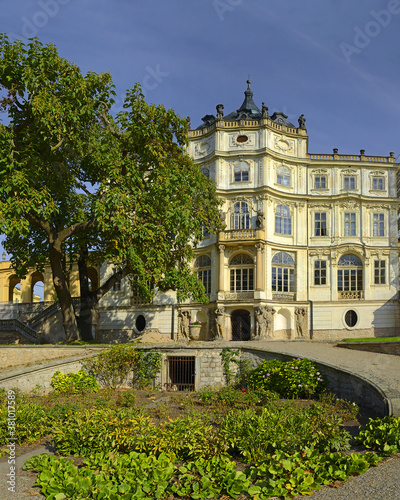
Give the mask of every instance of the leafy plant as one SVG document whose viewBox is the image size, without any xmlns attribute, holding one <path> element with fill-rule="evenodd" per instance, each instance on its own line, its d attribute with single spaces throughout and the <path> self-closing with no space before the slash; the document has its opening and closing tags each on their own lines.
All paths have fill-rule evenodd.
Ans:
<svg viewBox="0 0 400 500">
<path fill-rule="evenodd" d="M 19 400 L 15 408 L 15 425 L 14 436 L 16 439 L 15 443 L 20 445 L 23 443 L 30 443 L 49 433 L 49 422 L 45 410 L 39 405 L 32 402 L 27 402 Z M 8 412 L 7 407 L 0 408 L 0 446 L 7 444 L 9 435 L 8 428 Z"/>
<path fill-rule="evenodd" d="M 56 393 L 69 393 L 74 394 L 86 392 L 97 392 L 100 388 L 94 376 L 89 375 L 82 370 L 79 370 L 78 373 L 69 373 L 65 374 L 59 371 L 55 372 L 52 377 L 51 385 Z"/>
<path fill-rule="evenodd" d="M 248 386 L 254 389 L 264 388 L 276 392 L 283 397 L 292 397 L 309 398 L 314 397 L 322 392 L 326 386 L 324 378 L 315 363 L 310 361 L 305 358 L 293 358 L 292 361 L 268 360 L 263 361 L 259 366 L 249 373 L 248 378 Z"/>
<path fill-rule="evenodd" d="M 359 430 L 359 434 L 356 438 L 357 441 L 361 443 L 367 448 L 373 449 L 381 452 L 383 455 L 388 456 L 400 451 L 400 419 L 393 416 L 386 416 L 382 418 L 370 419 L 365 426 L 360 426 Z"/>
<path fill-rule="evenodd" d="M 240 358 L 240 349 L 236 350 L 228 348 L 223 348 L 220 354 L 222 361 L 224 374 L 228 385 L 232 382 L 234 373 L 231 367 L 231 363 L 237 363 Z"/>
<path fill-rule="evenodd" d="M 161 367 L 162 354 L 152 350 L 148 351 L 124 345 L 117 345 L 103 351 L 97 356 L 84 361 L 84 367 L 88 372 L 96 377 L 102 385 L 114 389 L 128 384 L 130 375 L 132 378 L 130 384 L 136 385 L 139 388 L 145 388 L 150 386 Z"/>
</svg>

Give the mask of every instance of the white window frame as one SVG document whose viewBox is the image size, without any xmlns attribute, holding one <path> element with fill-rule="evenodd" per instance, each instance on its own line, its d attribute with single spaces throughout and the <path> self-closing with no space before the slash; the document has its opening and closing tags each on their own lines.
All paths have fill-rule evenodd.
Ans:
<svg viewBox="0 0 400 500">
<path fill-rule="evenodd" d="M 343 215 L 343 236 L 357 236 L 357 231 L 358 227 L 357 222 L 357 216 L 358 216 L 357 212 L 345 212 Z"/>
<path fill-rule="evenodd" d="M 384 213 L 380 212 L 376 212 L 372 214 L 372 236 L 375 237 L 385 237 L 386 235 L 386 218 Z"/>
<path fill-rule="evenodd" d="M 314 221 L 313 230 L 313 236 L 316 237 L 324 237 L 328 236 L 328 212 L 324 211 L 315 211 L 313 214 L 313 223 Z M 317 216 L 322 217 L 320 216 L 325 216 L 325 220 L 319 219 L 321 220 L 317 220 Z M 323 222 L 325 222 L 325 228 L 321 227 Z M 323 228 L 324 229 L 326 234 L 322 234 L 323 232 Z M 316 234 L 319 229 L 320 233 L 320 234 Z M 319 224 L 319 228 L 317 229 L 317 224 Z"/>
<path fill-rule="evenodd" d="M 276 206 L 275 213 L 275 234 L 279 234 L 287 236 L 292 236 L 293 228 L 292 215 L 290 211 L 290 207 L 284 204 L 280 204 Z M 282 213 L 278 214 L 278 208 Z M 288 233 L 287 228 L 290 228 Z"/>
<path fill-rule="evenodd" d="M 373 279 L 372 281 L 373 285 L 386 285 L 387 283 L 387 265 L 386 260 L 378 257 L 374 259 L 374 265 L 372 266 L 373 272 Z"/>
<path fill-rule="evenodd" d="M 314 278 L 313 282 L 314 286 L 326 286 L 328 283 L 327 263 L 327 259 L 317 259 L 315 260 L 314 261 Z M 317 276 L 320 282 L 318 283 L 316 282 L 317 280 Z M 324 280 L 325 282 L 323 283 L 320 281 Z"/>
</svg>

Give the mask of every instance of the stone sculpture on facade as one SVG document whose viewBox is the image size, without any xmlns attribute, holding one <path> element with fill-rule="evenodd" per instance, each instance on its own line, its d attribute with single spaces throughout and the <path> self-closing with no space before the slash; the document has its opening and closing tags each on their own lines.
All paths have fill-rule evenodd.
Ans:
<svg viewBox="0 0 400 500">
<path fill-rule="evenodd" d="M 264 227 L 264 213 L 263 211 L 259 209 L 256 213 L 257 213 L 256 220 L 256 228 L 259 229 L 263 229 Z"/>
<path fill-rule="evenodd" d="M 222 307 L 217 307 L 215 310 L 215 317 L 216 333 L 215 340 L 220 340 L 224 339 L 225 329 L 225 308 L 221 306 Z"/>
<path fill-rule="evenodd" d="M 276 311 L 272 307 L 268 306 L 260 306 L 255 308 L 256 328 L 256 332 L 255 336 L 253 340 L 260 340 L 273 337 L 273 315 Z"/>
<path fill-rule="evenodd" d="M 188 311 L 180 311 L 178 315 L 179 319 L 179 339 L 189 339 L 189 334 L 190 316 L 190 312 Z"/>
<path fill-rule="evenodd" d="M 296 324 L 296 338 L 308 338 L 308 312 L 306 308 L 296 308 L 295 310 Z"/>
</svg>

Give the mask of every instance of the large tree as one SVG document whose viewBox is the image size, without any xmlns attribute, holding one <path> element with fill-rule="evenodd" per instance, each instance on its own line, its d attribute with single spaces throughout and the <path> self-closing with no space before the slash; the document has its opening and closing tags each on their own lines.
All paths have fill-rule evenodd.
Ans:
<svg viewBox="0 0 400 500">
<path fill-rule="evenodd" d="M 204 299 L 204 290 L 190 268 L 194 245 L 201 239 L 204 226 L 211 232 L 220 228 L 218 204 L 213 183 L 204 177 L 185 152 L 187 141 L 187 122 L 161 105 L 147 105 L 139 86 L 127 91 L 123 111 L 114 118 L 111 113 L 115 92 L 109 73 L 82 75 L 78 67 L 59 56 L 54 45 L 43 46 L 37 39 L 26 45 L 21 42 L 10 43 L 4 34 L 0 39 L 0 107 L 6 115 L 0 126 L 0 230 L 6 237 L 4 246 L 12 256 L 12 263 L 18 276 L 23 277 L 29 268 L 41 269 L 48 261 L 52 269 L 54 286 L 61 306 L 66 337 L 70 341 L 80 337 L 68 284 L 68 267 L 75 259 L 79 265 L 82 293 L 81 328 L 88 337 L 91 313 L 100 299 L 119 280 L 128 275 L 138 293 L 148 298 L 150 289 L 176 289 L 182 298 L 191 296 L 199 300 Z M 113 261 L 118 270 L 96 290 L 89 290 L 86 266 L 91 259 Z"/>
</svg>

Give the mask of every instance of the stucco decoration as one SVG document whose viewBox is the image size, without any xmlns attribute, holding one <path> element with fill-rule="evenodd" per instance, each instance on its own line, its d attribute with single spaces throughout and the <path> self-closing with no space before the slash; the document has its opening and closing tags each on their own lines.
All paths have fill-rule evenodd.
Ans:
<svg viewBox="0 0 400 500">
<path fill-rule="evenodd" d="M 288 154 L 294 154 L 295 150 L 295 144 L 293 140 L 286 139 L 279 136 L 275 136 L 274 139 L 274 149 L 278 151 L 284 152 Z"/>
<path fill-rule="evenodd" d="M 195 156 L 200 157 L 206 156 L 210 151 L 211 147 L 210 141 L 202 141 L 195 144 Z"/>
<path fill-rule="evenodd" d="M 255 145 L 255 134 L 246 132 L 247 133 L 238 132 L 240 133 L 231 134 L 229 137 L 229 147 L 234 148 L 246 149 L 250 147 L 254 147 Z M 238 142 L 237 139 L 239 136 L 243 136 L 244 134 L 247 138 L 248 139 L 244 142 Z"/>
<path fill-rule="evenodd" d="M 296 308 L 295 310 L 296 324 L 296 338 L 300 339 L 303 338 L 309 338 L 308 323 L 308 312 L 306 308 Z"/>
</svg>

